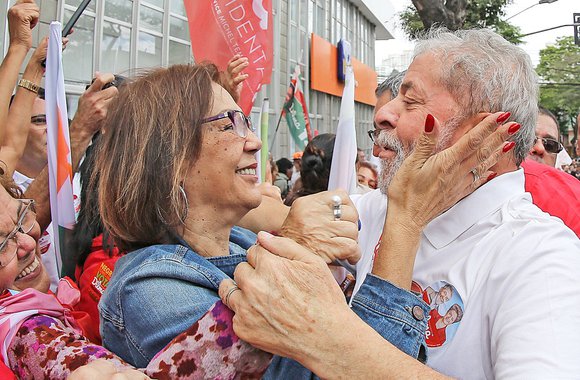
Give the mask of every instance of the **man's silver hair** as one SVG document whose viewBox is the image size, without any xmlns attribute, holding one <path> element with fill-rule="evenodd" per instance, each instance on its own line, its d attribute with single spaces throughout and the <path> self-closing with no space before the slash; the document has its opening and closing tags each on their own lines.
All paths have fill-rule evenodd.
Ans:
<svg viewBox="0 0 580 380">
<path fill-rule="evenodd" d="M 492 112 L 507 111 L 511 112 L 511 120 L 519 122 L 522 128 L 511 138 L 516 144 L 513 152 L 517 166 L 525 159 L 533 143 L 538 112 L 538 80 L 529 56 L 520 48 L 510 43 L 493 31 L 486 29 L 463 30 L 451 32 L 445 29 L 432 29 L 416 44 L 414 57 L 424 54 L 433 54 L 442 65 L 441 82 L 453 96 L 462 109 L 465 118 L 481 112 Z"/>
<path fill-rule="evenodd" d="M 377 98 L 381 97 L 386 91 L 390 91 L 392 95 L 391 96 L 391 100 L 397 97 L 402 82 L 406 72 L 405 70 L 401 72 L 394 72 L 389 75 L 382 83 L 378 85 L 375 91 L 375 94 Z"/>
</svg>

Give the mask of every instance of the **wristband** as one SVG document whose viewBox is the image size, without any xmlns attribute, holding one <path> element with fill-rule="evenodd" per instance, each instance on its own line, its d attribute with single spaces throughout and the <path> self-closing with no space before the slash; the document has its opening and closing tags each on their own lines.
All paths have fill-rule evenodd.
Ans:
<svg viewBox="0 0 580 380">
<path fill-rule="evenodd" d="M 40 88 L 39 85 L 36 84 L 26 79 L 20 79 L 18 83 L 18 87 L 21 87 L 30 91 L 36 94 L 38 94 Z"/>
</svg>

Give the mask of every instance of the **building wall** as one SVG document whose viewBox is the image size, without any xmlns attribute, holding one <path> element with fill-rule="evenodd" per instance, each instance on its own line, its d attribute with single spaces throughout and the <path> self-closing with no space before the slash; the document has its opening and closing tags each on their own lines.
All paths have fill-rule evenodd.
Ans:
<svg viewBox="0 0 580 380">
<path fill-rule="evenodd" d="M 188 25 L 182 0 L 93 0 L 78 23 L 63 56 L 69 113 L 74 114 L 78 98 L 97 71 L 129 75 L 136 70 L 163 65 L 194 62 L 190 46 Z M 251 116 L 257 123 L 263 97 L 270 98 L 270 145 L 272 140 L 283 104 L 290 78 L 296 65 L 301 65 L 301 81 L 310 115 L 312 129 L 321 133 L 334 132 L 337 127 L 341 98 L 310 89 L 309 80 L 310 36 L 313 32 L 335 45 L 342 37 L 351 43 L 353 56 L 374 69 L 374 53 L 375 27 L 350 0 L 272 0 L 274 23 L 274 65 L 271 83 L 261 90 Z M 41 25 L 35 29 L 34 45 L 47 33 L 50 21 L 58 19 L 65 24 L 82 0 L 36 0 L 41 8 Z M 357 144 L 369 153 L 371 145 L 366 133 L 372 126 L 372 106 L 356 103 Z M 271 150 L 275 158 L 291 155 L 295 150 L 283 119 Z M 4 53 L 7 46 L 6 16 L 0 20 L 0 52 Z M 0 0 L 0 9 L 5 15 L 9 5 L 9 0 Z"/>
</svg>

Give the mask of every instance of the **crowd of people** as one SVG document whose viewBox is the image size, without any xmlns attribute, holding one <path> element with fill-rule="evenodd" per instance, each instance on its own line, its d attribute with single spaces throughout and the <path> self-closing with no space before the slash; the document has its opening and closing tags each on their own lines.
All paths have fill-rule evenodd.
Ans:
<svg viewBox="0 0 580 380">
<path fill-rule="evenodd" d="M 99 73 L 83 95 L 69 127 L 78 214 L 74 235 L 62 260 L 74 263 L 75 270 L 65 274 L 58 271 L 49 200 L 45 90 L 40 87 L 47 50 L 45 38 L 29 56 L 40 10 L 33 0 L 19 0 L 8 10 L 9 49 L 0 66 L 0 307 L 0 378 L 103 379 L 267 378 L 495 378 L 574 378 L 580 370 L 575 347 L 580 335 L 580 284 L 580 192 L 577 180 L 554 167 L 561 146 L 553 115 L 539 107 L 537 80 L 528 55 L 490 30 L 448 31 L 436 28 L 418 42 L 410 68 L 378 85 L 373 129 L 369 133 L 380 168 L 369 162 L 361 150 L 355 163 L 359 185 L 355 194 L 327 190 L 336 135 L 320 133 L 290 159 L 269 160 L 271 170 L 263 184 L 258 183 L 256 154 L 262 146 L 251 122 L 238 105 L 247 59 L 235 55 L 223 72 L 211 63 L 156 68 L 118 82 L 113 74 Z M 20 80 L 18 70 L 30 55 Z"/>
</svg>

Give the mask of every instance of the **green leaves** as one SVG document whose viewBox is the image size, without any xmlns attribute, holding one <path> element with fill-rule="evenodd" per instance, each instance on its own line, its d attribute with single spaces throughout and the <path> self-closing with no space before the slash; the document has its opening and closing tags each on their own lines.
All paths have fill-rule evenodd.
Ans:
<svg viewBox="0 0 580 380">
<path fill-rule="evenodd" d="M 446 26 L 450 30 L 488 27 L 492 29 L 511 42 L 517 44 L 522 42 L 520 29 L 504 20 L 504 7 L 513 0 L 487 0 L 453 1 L 413 0 L 414 6 L 410 6 L 399 15 L 402 29 L 411 39 L 415 39 L 433 24 Z"/>
<path fill-rule="evenodd" d="M 540 104 L 554 112 L 559 120 L 560 128 L 562 133 L 566 132 L 570 126 L 574 126 L 576 117 L 580 109 L 580 96 L 578 96 L 580 89 L 580 47 L 575 45 L 573 37 L 563 37 L 557 39 L 556 43 L 545 48 L 540 51 L 540 62 L 536 68 L 536 71 L 540 77 Z"/>
</svg>

